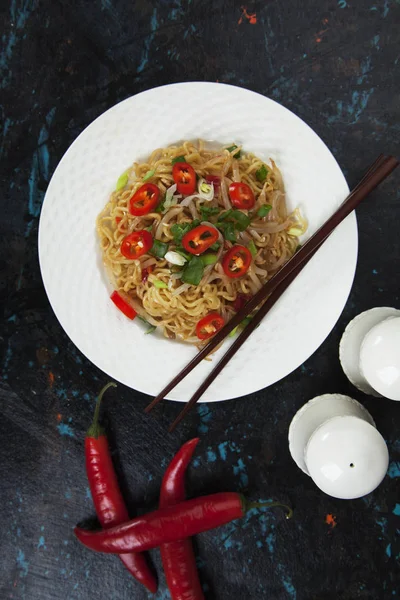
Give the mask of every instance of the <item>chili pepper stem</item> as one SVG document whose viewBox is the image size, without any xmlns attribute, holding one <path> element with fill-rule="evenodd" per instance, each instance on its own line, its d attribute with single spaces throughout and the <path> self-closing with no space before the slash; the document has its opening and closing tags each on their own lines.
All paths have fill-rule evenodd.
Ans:
<svg viewBox="0 0 400 600">
<path fill-rule="evenodd" d="M 104 430 L 99 424 L 100 405 L 104 394 L 110 387 L 117 387 L 114 382 L 110 382 L 105 385 L 102 389 L 99 394 L 96 402 L 96 406 L 92 423 L 87 432 L 86 437 L 92 437 L 96 439 L 100 436 L 104 434 Z"/>
<path fill-rule="evenodd" d="M 293 514 L 293 510 L 287 505 L 277 502 L 252 502 L 248 501 L 245 497 L 242 497 L 242 505 L 244 514 L 253 509 L 264 508 L 268 508 L 278 506 L 283 508 L 287 510 L 286 515 L 286 519 L 292 518 Z"/>
</svg>

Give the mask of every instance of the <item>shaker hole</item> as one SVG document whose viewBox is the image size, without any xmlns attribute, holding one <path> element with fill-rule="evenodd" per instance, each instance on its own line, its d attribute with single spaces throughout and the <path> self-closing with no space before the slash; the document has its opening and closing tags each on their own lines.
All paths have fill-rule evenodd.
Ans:
<svg viewBox="0 0 400 600">
<path fill-rule="evenodd" d="M 354 468 L 355 464 L 354 466 L 354 463 L 350 463 L 349 467 L 350 466 L 352 468 Z"/>
</svg>

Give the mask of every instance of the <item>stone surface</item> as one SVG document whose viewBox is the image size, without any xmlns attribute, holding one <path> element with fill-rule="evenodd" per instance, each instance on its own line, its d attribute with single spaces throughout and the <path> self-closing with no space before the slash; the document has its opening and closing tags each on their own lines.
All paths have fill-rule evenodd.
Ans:
<svg viewBox="0 0 400 600">
<path fill-rule="evenodd" d="M 44 193 L 55 167 L 72 141 L 96 117 L 117 102 L 149 87 L 178 81 L 207 80 L 238 84 L 276 99 L 310 124 L 332 150 L 352 186 L 379 152 L 400 154 L 399 55 L 400 4 L 397 0 L 346 2 L 265 3 L 260 1 L 244 6 L 240 2 L 191 0 L 61 2 L 14 0 L 2 6 L 0 145 L 1 158 L 0 285 L 4 319 L 1 328 L 0 457 L 2 521 L 0 581 L 0 598 L 20 600 L 144 599 L 150 597 L 112 557 L 92 554 L 76 543 L 71 529 L 77 522 L 94 514 L 84 469 L 83 440 L 93 412 L 95 396 L 108 378 L 77 352 L 54 317 L 42 285 L 37 256 L 38 220 Z M 142 412 L 149 398 L 121 386 L 110 394 L 103 410 L 121 480 L 133 515 L 155 508 L 164 467 L 183 442 L 198 434 L 202 439 L 188 475 L 188 496 L 229 489 L 246 492 L 251 498 L 280 499 L 293 505 L 296 517 L 288 522 L 279 510 L 251 514 L 243 520 L 196 537 L 195 545 L 206 598 L 219 600 L 257 598 L 312 600 L 390 599 L 399 596 L 400 521 L 399 486 L 400 468 L 399 403 L 366 396 L 352 387 L 339 367 L 338 344 L 346 323 L 360 312 L 374 306 L 400 306 L 398 276 L 400 252 L 398 229 L 400 192 L 398 171 L 358 210 L 360 242 L 359 261 L 353 289 L 340 321 L 323 345 L 302 367 L 274 386 L 247 397 L 216 405 L 202 405 L 171 436 L 165 433 L 178 410 L 176 403 L 165 402 L 151 417 Z M 348 394 L 366 405 L 389 446 L 390 469 L 379 489 L 363 499 L 343 502 L 324 495 L 297 467 L 288 453 L 287 432 L 292 415 L 311 397 L 328 392 Z M 160 576 L 159 600 L 169 598 L 160 566 L 158 551 L 150 553 Z"/>
</svg>

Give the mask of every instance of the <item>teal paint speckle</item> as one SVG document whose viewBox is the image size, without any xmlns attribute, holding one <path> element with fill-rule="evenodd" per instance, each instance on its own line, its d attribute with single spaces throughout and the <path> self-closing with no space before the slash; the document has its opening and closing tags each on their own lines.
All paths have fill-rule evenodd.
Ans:
<svg viewBox="0 0 400 600">
<path fill-rule="evenodd" d="M 17 563 L 18 568 L 20 571 L 20 577 L 24 577 L 28 574 L 29 568 L 29 562 L 25 559 L 25 555 L 23 551 L 19 548 L 16 561 Z"/>
<path fill-rule="evenodd" d="M 197 412 L 200 418 L 200 424 L 198 427 L 198 432 L 203 434 L 207 433 L 209 428 L 208 425 L 212 418 L 212 414 L 207 404 L 202 404 L 197 408 Z"/>
<path fill-rule="evenodd" d="M 372 272 L 374 275 L 378 274 L 378 271 L 375 269 L 373 269 Z"/>
<path fill-rule="evenodd" d="M 391 556 L 391 545 L 390 542 L 387 546 L 385 551 L 387 556 L 390 558 Z"/>
<path fill-rule="evenodd" d="M 69 500 L 72 496 L 71 491 L 68 487 L 67 489 L 64 495 L 65 495 L 65 498 Z"/>
<path fill-rule="evenodd" d="M 346 8 L 347 7 L 347 3 L 346 0 L 339 0 L 338 3 L 338 7 L 342 9 Z"/>
<path fill-rule="evenodd" d="M 376 50 L 380 50 L 380 44 L 379 46 L 380 37 L 379 35 L 375 35 L 372 39 L 372 45 Z"/>
<path fill-rule="evenodd" d="M 39 549 L 42 548 L 46 549 L 45 540 L 44 536 L 40 536 L 39 541 L 37 545 L 38 550 Z"/>
<path fill-rule="evenodd" d="M 397 516 L 400 516 L 400 504 L 397 503 L 395 507 L 392 512 Z"/>
<path fill-rule="evenodd" d="M 145 39 L 144 44 L 144 48 L 142 53 L 142 57 L 136 73 L 141 73 L 147 65 L 149 61 L 149 53 L 152 42 L 153 42 L 155 33 L 158 25 L 157 14 L 157 8 L 154 8 L 150 22 L 150 32 Z"/>
<path fill-rule="evenodd" d="M 57 425 L 57 428 L 61 436 L 75 437 L 75 435 L 72 429 L 69 424 L 63 423 L 61 423 Z"/>
<path fill-rule="evenodd" d="M 86 489 L 85 498 L 89 500 L 92 500 L 92 497 L 91 492 L 89 488 L 90 487 L 86 487 Z"/>
<path fill-rule="evenodd" d="M 400 463 L 394 461 L 390 463 L 389 468 L 387 474 L 390 478 L 395 478 L 400 477 Z"/>
<path fill-rule="evenodd" d="M 207 462 L 215 462 L 217 457 L 215 452 L 209 449 L 207 452 Z"/>
<path fill-rule="evenodd" d="M 233 465 L 233 471 L 234 475 L 238 476 L 239 475 L 241 486 L 242 488 L 248 486 L 248 483 L 247 468 L 242 459 L 240 457 L 237 464 L 238 465 Z"/>
<path fill-rule="evenodd" d="M 297 596 L 297 594 L 295 589 L 291 581 L 290 580 L 287 576 L 283 576 L 282 578 L 282 582 L 285 589 L 291 599 L 292 600 L 296 600 Z"/>
</svg>

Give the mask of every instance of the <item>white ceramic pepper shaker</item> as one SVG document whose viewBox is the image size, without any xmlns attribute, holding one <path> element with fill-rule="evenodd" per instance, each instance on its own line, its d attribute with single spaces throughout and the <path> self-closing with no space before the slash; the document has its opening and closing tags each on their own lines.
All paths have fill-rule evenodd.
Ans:
<svg viewBox="0 0 400 600">
<path fill-rule="evenodd" d="M 400 310 L 388 307 L 377 307 L 361 313 L 348 324 L 341 339 L 339 351 L 340 362 L 347 377 L 356 387 L 365 393 L 377 396 L 384 396 L 393 400 L 400 400 Z"/>
<path fill-rule="evenodd" d="M 360 403 L 350 397 L 338 394 L 327 394 L 312 399 L 297 412 L 292 421 L 289 430 L 289 448 L 293 458 L 299 467 L 310 476 L 320 489 L 331 496 L 344 499 L 350 499 L 363 496 L 374 490 L 382 481 L 387 471 L 389 459 L 386 443 L 378 431 L 370 414 Z"/>
</svg>

